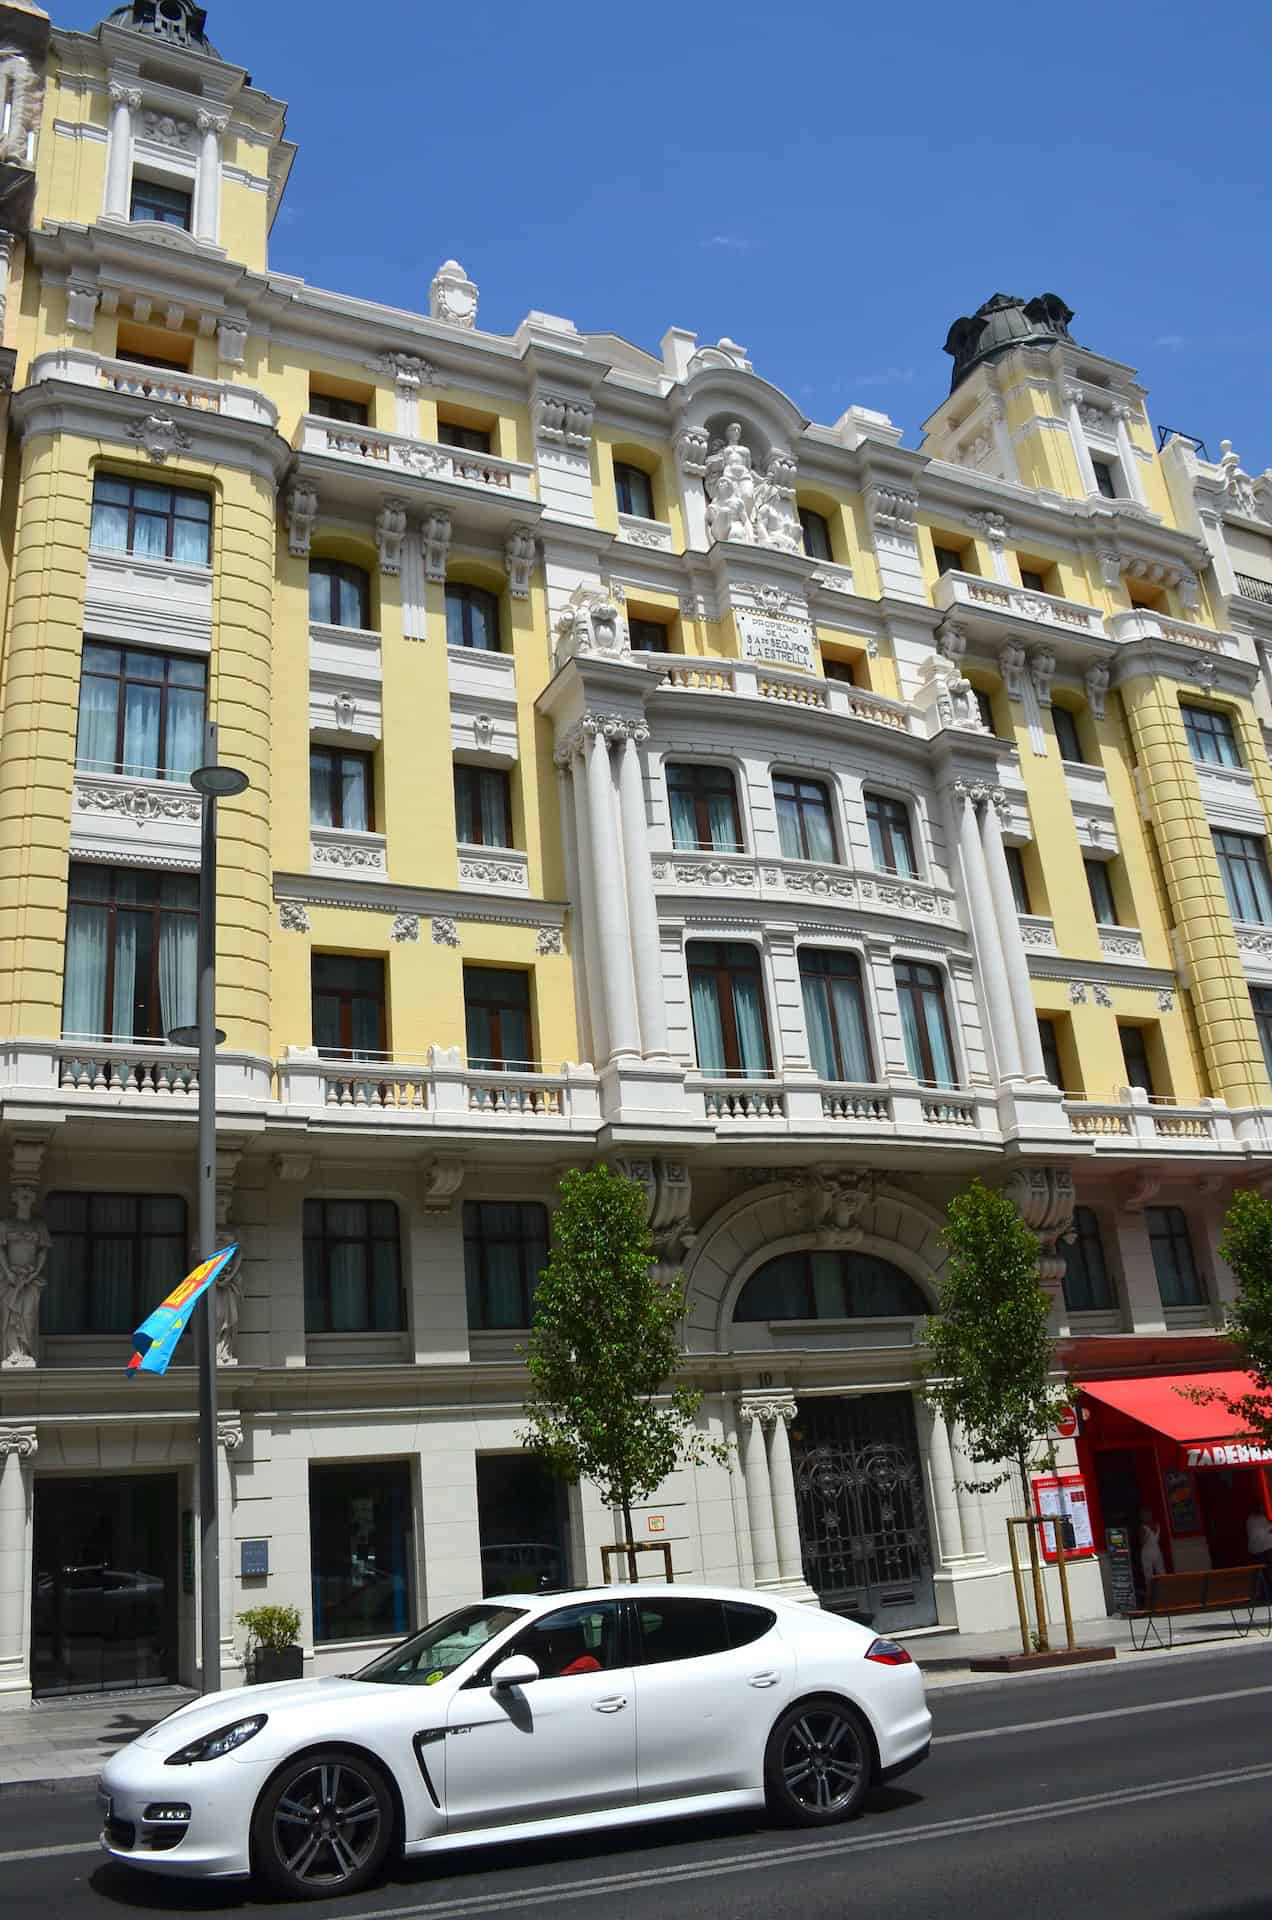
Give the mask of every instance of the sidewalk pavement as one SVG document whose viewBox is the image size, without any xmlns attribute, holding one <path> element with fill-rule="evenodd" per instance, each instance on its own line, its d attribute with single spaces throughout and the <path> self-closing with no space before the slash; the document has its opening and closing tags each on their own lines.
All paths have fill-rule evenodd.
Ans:
<svg viewBox="0 0 1272 1920">
<path fill-rule="evenodd" d="M 0 1801 L 12 1788 L 82 1788 L 116 1751 L 195 1694 L 182 1688 L 158 1688 L 141 1692 L 39 1702 L 25 1709 L 0 1710 Z M 1017 1684 L 1029 1676 L 971 1675 L 968 1669 L 972 1658 L 1019 1651 L 1019 1631 L 971 1635 L 937 1629 L 898 1635 L 921 1666 L 930 1692 L 949 1686 Z M 1128 1624 L 1120 1618 L 1081 1622 L 1075 1630 L 1079 1645 L 1115 1645 L 1120 1661 L 1081 1669 L 1084 1674 L 1113 1671 L 1125 1658 L 1137 1663 L 1247 1645 L 1228 1625 L 1176 1626 L 1174 1650 L 1133 1653 Z M 1053 1633 L 1053 1644 L 1063 1645 L 1063 1627 Z M 1268 1644 L 1257 1633 L 1249 1643 Z"/>
</svg>

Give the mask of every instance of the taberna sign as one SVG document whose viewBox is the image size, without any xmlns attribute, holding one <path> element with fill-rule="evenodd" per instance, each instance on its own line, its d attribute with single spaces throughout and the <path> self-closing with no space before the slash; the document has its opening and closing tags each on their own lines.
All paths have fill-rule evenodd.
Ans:
<svg viewBox="0 0 1272 1920">
<path fill-rule="evenodd" d="M 1228 1468 L 1272 1463 L 1272 1447 L 1240 1442 L 1229 1442 L 1187 1447 L 1187 1463 L 1189 1468 Z"/>
</svg>

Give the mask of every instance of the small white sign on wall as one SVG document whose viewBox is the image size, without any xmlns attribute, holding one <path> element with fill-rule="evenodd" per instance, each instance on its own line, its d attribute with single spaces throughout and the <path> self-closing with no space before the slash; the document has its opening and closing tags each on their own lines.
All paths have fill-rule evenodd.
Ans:
<svg viewBox="0 0 1272 1920">
<path fill-rule="evenodd" d="M 810 622 L 798 618 L 739 610 L 736 615 L 742 657 L 808 672 L 814 671 L 814 632 Z"/>
</svg>

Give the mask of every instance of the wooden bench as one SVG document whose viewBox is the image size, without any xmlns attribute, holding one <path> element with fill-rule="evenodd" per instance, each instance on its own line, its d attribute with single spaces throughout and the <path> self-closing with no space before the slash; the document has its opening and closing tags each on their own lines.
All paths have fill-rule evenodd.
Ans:
<svg viewBox="0 0 1272 1920">
<path fill-rule="evenodd" d="M 1160 1646 L 1173 1645 L 1173 1620 L 1177 1616 L 1229 1611 L 1235 1631 L 1244 1639 L 1255 1625 L 1256 1608 L 1263 1606 L 1265 1619 L 1262 1631 L 1272 1634 L 1272 1602 L 1262 1564 L 1202 1571 L 1160 1574 L 1153 1576 L 1144 1607 L 1127 1610 L 1124 1616 L 1130 1624 L 1133 1650 L 1145 1650 L 1151 1637 Z M 1144 1622 L 1142 1638 L 1136 1639 L 1136 1622 Z M 1166 1623 L 1167 1637 L 1163 1642 L 1158 1623 Z"/>
</svg>

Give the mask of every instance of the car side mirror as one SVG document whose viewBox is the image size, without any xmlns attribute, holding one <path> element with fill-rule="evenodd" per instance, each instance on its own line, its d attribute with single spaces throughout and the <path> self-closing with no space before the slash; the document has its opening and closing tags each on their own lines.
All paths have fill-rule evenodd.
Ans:
<svg viewBox="0 0 1272 1920">
<path fill-rule="evenodd" d="M 503 1660 L 493 1668 L 490 1677 L 490 1686 L 496 1691 L 522 1687 L 540 1678 L 540 1672 L 535 1662 L 526 1655 L 514 1654 Z"/>
</svg>

